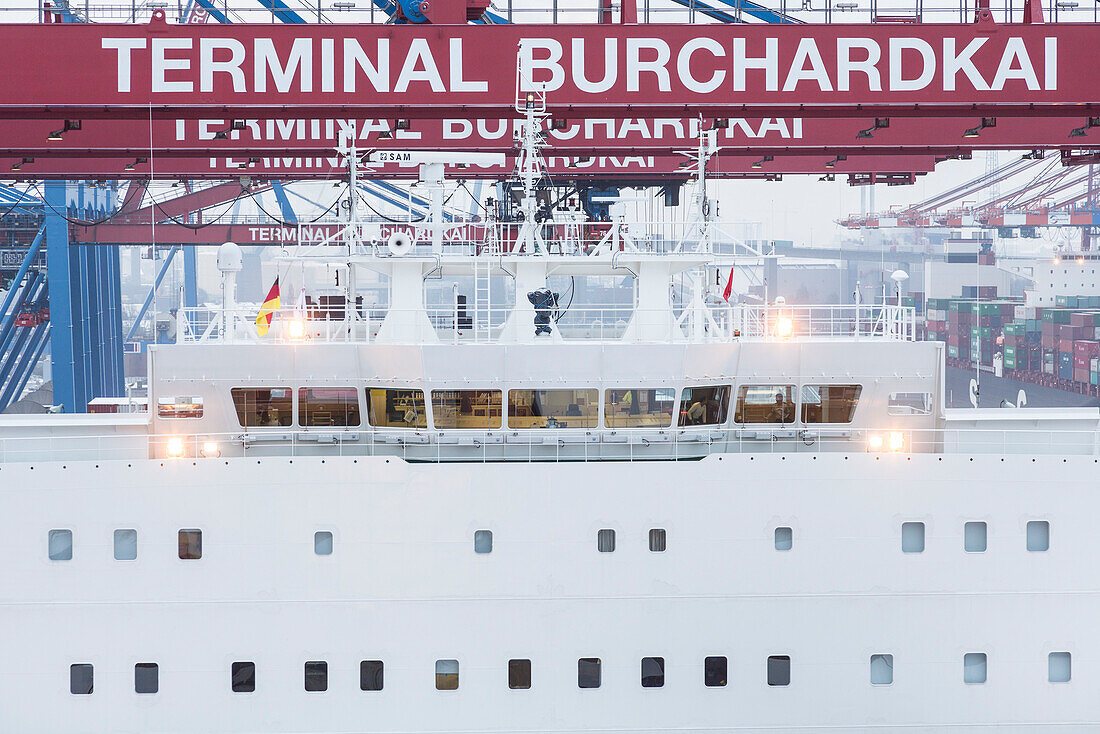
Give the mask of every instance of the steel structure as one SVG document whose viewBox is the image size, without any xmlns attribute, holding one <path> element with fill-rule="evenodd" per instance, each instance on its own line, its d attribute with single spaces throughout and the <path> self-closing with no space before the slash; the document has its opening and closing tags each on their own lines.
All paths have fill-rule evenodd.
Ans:
<svg viewBox="0 0 1100 734">
<path fill-rule="evenodd" d="M 178 252 L 184 255 L 184 303 L 196 302 L 195 246 L 227 240 L 265 244 L 331 225 L 299 222 L 286 182 L 339 177 L 345 165 L 332 151 L 339 128 L 354 126 L 361 146 L 513 152 L 513 121 L 531 93 L 547 98 L 547 170 L 576 186 L 676 185 L 689 177 L 683 151 L 693 147 L 700 129 L 719 128 L 721 151 L 711 160 L 711 176 L 774 179 L 786 174 L 846 175 L 850 184 L 909 183 L 944 159 L 970 157 L 975 150 L 1061 148 L 1070 162 L 1089 162 L 1100 148 L 1100 78 L 1074 72 L 1100 62 L 1093 24 L 1046 24 L 1038 0 L 1019 7 L 960 4 L 958 17 L 892 10 L 802 3 L 801 8 L 744 0 L 597 3 L 582 10 L 553 5 L 534 17 L 510 1 L 494 12 L 482 1 L 379 0 L 349 16 L 305 2 L 194 0 L 173 9 L 135 3 L 119 16 L 65 2 L 39 7 L 39 24 L 0 25 L 0 55 L 7 73 L 0 80 L 0 178 L 44 180 L 43 230 L 7 300 L 35 304 L 47 291 L 32 262 L 44 242 L 48 264 L 50 323 L 24 334 L 20 363 L 33 359 L 44 334 L 52 333 L 55 392 L 67 410 L 81 410 L 89 397 L 121 390 L 117 245 L 156 242 L 170 246 L 133 331 Z M 204 223 L 203 210 L 270 189 L 277 203 L 268 223 Z M 390 202 L 411 200 L 384 180 L 412 178 L 411 168 L 376 168 L 368 194 Z M 182 181 L 182 195 L 160 201 L 146 192 L 146 180 Z M 514 163 L 501 168 L 450 169 L 451 178 L 500 180 Z M 65 181 L 132 181 L 120 208 L 115 190 Z M 22 377 L 23 368 L 0 363 L 0 391 Z M 6 303 L 0 317 L 13 321 L 17 310 Z M 332 23 L 352 16 L 367 23 Z M 921 23 L 930 17 L 959 23 Z M 517 62 L 528 71 L 518 83 Z M 649 23 L 669 18 L 690 23 Z"/>
<path fill-rule="evenodd" d="M 1089 249 L 1092 227 L 1100 224 L 1100 210 L 1097 206 L 1097 182 L 1094 165 L 1067 168 L 1060 166 L 1059 159 L 1045 159 L 1038 155 L 1030 155 L 999 167 L 990 172 L 915 204 L 882 212 L 851 216 L 838 222 L 851 229 L 972 227 L 1009 229 L 1017 227 L 1081 227 L 1083 232 L 1082 249 Z"/>
</svg>

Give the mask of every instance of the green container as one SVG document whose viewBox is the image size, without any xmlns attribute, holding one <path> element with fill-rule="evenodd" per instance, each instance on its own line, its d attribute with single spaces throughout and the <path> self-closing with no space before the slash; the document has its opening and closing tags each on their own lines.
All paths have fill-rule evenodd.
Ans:
<svg viewBox="0 0 1100 734">
<path fill-rule="evenodd" d="M 1045 309 L 1042 315 L 1042 321 L 1063 324 L 1069 324 L 1072 311 L 1068 309 L 1062 309 L 1056 308 L 1054 309 Z"/>
<path fill-rule="evenodd" d="M 958 353 L 958 347 L 954 345 L 948 345 L 948 356 L 955 358 L 958 358 L 959 354 Z"/>
<path fill-rule="evenodd" d="M 1016 362 L 1014 357 L 1009 357 L 1006 355 L 1004 359 L 1003 366 L 1008 369 L 1016 369 Z"/>
</svg>

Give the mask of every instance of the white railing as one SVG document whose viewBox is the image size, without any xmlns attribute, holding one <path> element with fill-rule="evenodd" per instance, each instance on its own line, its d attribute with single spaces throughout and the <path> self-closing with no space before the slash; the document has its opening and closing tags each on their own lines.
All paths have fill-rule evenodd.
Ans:
<svg viewBox="0 0 1100 734">
<path fill-rule="evenodd" d="M 885 306 L 752 306 L 725 304 L 669 310 L 641 310 L 622 305 L 560 307 L 550 319 L 551 336 L 542 338 L 566 341 L 620 341 L 657 343 L 860 339 L 911 341 L 916 339 L 916 314 L 912 307 Z M 531 310 L 517 312 L 510 305 L 477 309 L 474 303 L 462 308 L 444 304 L 413 311 L 364 306 L 350 321 L 342 307 L 282 309 L 274 313 L 270 330 L 261 337 L 256 324 L 258 307 L 236 309 L 228 314 L 213 308 L 181 308 L 177 323 L 177 341 L 183 343 L 390 343 L 513 343 L 536 328 Z M 489 327 L 475 333 L 474 319 L 481 318 Z M 509 318 L 517 319 L 510 328 Z"/>
<path fill-rule="evenodd" d="M 82 436 L 78 435 L 30 436 L 0 436 L 0 463 L 161 460 L 204 461 L 245 457 L 272 458 L 307 456 L 386 456 L 421 462 L 544 461 L 616 461 L 697 459 L 713 454 L 759 453 L 870 454 L 887 460 L 920 454 L 1022 456 L 1100 456 L 1100 430 L 1025 429 L 929 429 L 925 430 L 849 428 L 789 429 L 760 426 L 729 426 L 705 428 L 590 429 L 468 430 L 446 431 L 365 428 L 265 429 L 234 433 Z"/>
</svg>

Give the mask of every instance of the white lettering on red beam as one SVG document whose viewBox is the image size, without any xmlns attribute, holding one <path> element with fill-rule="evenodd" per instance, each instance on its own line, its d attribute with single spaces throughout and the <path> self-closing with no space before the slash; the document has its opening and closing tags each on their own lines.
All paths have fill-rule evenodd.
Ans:
<svg viewBox="0 0 1100 734">
<path fill-rule="evenodd" d="M 568 57 L 561 41 L 549 38 L 522 38 L 518 56 L 526 71 L 520 91 L 556 91 L 566 85 L 600 98 L 612 89 L 639 92 L 643 78 L 655 82 L 659 91 L 671 91 L 673 78 L 687 91 L 705 94 L 719 90 L 785 92 L 815 89 L 820 92 L 849 92 L 858 77 L 859 88 L 874 92 L 917 91 L 932 87 L 946 92 L 961 89 L 1001 92 L 1008 81 L 1019 80 L 1031 91 L 1056 91 L 1058 86 L 1057 37 L 1044 37 L 1041 77 L 1022 37 L 1004 38 L 996 70 L 979 70 L 972 59 L 980 49 L 1001 39 L 974 37 L 960 47 L 958 39 L 947 36 L 938 47 L 919 37 L 892 37 L 884 45 L 871 37 L 843 37 L 835 39 L 835 60 L 825 61 L 816 38 L 800 38 L 789 63 L 780 64 L 780 38 L 766 38 L 762 55 L 748 55 L 745 38 L 734 38 L 729 48 L 710 38 L 692 38 L 674 50 L 664 38 L 606 38 L 598 74 L 588 67 L 584 38 L 573 38 Z M 364 81 L 377 93 L 404 93 L 415 87 L 440 92 L 488 93 L 488 81 L 466 79 L 463 38 L 449 38 L 447 58 L 439 63 L 425 38 L 413 39 L 403 57 L 393 58 L 389 39 L 381 38 L 369 56 L 356 38 L 342 38 L 340 64 L 336 64 L 336 39 L 319 39 L 316 59 L 313 38 L 297 38 L 281 55 L 271 38 L 255 38 L 251 49 L 233 38 L 198 38 L 197 55 L 192 38 L 102 38 L 102 49 L 116 51 L 117 92 L 131 92 L 135 56 L 150 65 L 152 93 L 213 92 L 216 77 L 227 77 L 235 93 L 269 92 L 269 81 L 277 93 L 335 92 L 356 93 Z M 446 83 L 440 71 L 441 65 L 448 70 Z"/>
<path fill-rule="evenodd" d="M 364 140 L 376 139 L 379 133 L 390 132 L 390 123 L 382 120 L 336 120 L 332 119 L 262 120 L 245 119 L 245 130 L 228 130 L 228 138 L 234 140 L 267 141 L 307 140 L 327 142 L 337 140 L 337 130 L 354 131 L 357 139 Z M 551 137 L 560 140 L 629 140 L 633 138 L 666 140 L 665 129 L 670 129 L 674 140 L 694 142 L 699 133 L 699 119 L 600 119 L 590 118 L 563 129 L 554 129 L 547 120 L 542 123 Z M 512 139 L 521 126 L 519 120 L 443 119 L 441 140 L 481 140 Z M 754 120 L 731 117 L 728 127 L 721 131 L 721 137 L 734 140 L 740 135 L 754 140 L 773 135 L 783 139 L 802 139 L 804 121 L 800 118 L 765 118 Z M 224 119 L 201 119 L 197 122 L 197 141 L 214 140 L 230 123 Z M 176 141 L 189 141 L 188 120 L 178 119 L 176 123 Z M 421 140 L 423 135 L 421 130 L 396 130 L 396 140 Z M 436 121 L 413 121 L 413 125 L 430 124 Z M 597 136 L 597 128 L 603 128 L 603 137 Z"/>
</svg>

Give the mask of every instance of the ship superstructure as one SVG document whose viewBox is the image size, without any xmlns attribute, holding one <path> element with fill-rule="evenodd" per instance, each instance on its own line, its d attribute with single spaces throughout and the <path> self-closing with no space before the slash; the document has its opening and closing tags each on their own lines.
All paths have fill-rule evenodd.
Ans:
<svg viewBox="0 0 1100 734">
<path fill-rule="evenodd" d="M 692 211 L 677 232 L 646 228 L 614 202 L 611 222 L 595 230 L 573 217 L 543 219 L 535 206 L 536 135 L 524 135 L 522 222 L 444 222 L 439 215 L 443 161 L 411 156 L 434 207 L 417 227 L 350 219 L 336 236 L 285 250 L 287 269 L 323 264 L 339 273 L 342 297 L 261 311 L 236 305 L 240 249 L 228 242 L 219 251 L 223 301 L 219 308 L 181 308 L 175 344 L 150 347 L 148 414 L 14 417 L 0 420 L 0 496 L 6 572 L 0 615 L 6 659 L 0 710 L 6 729 L 21 732 L 522 732 L 1090 731 L 1100 725 L 1094 690 L 1099 578 L 1087 561 L 1100 550 L 1090 515 L 1100 448 L 1097 410 L 947 410 L 943 344 L 915 340 L 915 313 L 901 304 L 793 307 L 778 299 L 753 305 L 712 292 L 711 276 L 761 252 L 719 260 L 711 247 L 721 232 L 706 190 L 707 138 L 698 144 Z M 572 305 L 547 287 L 551 277 L 629 276 L 631 308 Z M 425 305 L 425 281 L 446 276 L 473 280 L 474 298 L 442 308 Z M 366 270 L 385 275 L 386 308 L 361 305 L 356 283 Z M 510 282 L 510 300 L 493 300 L 492 279 Z M 359 154 L 345 148 L 354 181 Z M 674 278 L 689 297 L 673 299 Z"/>
</svg>

